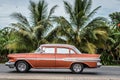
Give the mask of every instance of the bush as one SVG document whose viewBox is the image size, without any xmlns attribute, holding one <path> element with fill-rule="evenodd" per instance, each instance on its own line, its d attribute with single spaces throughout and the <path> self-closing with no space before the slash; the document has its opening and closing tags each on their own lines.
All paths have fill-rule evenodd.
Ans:
<svg viewBox="0 0 120 80">
<path fill-rule="evenodd" d="M 4 62 L 8 61 L 7 56 L 0 56 L 0 63 L 4 63 Z"/>
</svg>

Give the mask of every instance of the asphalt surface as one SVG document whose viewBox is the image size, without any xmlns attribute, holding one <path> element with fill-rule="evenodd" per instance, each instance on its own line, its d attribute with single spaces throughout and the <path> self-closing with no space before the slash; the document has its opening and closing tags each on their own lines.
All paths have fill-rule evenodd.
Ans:
<svg viewBox="0 0 120 80">
<path fill-rule="evenodd" d="M 120 66 L 103 66 L 99 68 L 91 69 L 84 69 L 83 73 L 79 74 L 74 74 L 68 69 L 31 69 L 29 72 L 25 73 L 19 73 L 15 71 L 17 70 L 13 69 L 10 69 L 6 66 L 4 64 L 0 64 L 0 80 L 120 80 Z"/>
</svg>

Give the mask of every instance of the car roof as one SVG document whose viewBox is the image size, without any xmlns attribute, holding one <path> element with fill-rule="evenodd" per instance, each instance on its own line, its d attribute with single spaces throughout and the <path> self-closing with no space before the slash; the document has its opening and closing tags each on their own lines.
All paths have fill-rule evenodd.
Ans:
<svg viewBox="0 0 120 80">
<path fill-rule="evenodd" d="M 40 46 L 53 46 L 62 47 L 66 47 L 73 48 L 74 46 L 73 45 L 65 44 L 43 44 Z"/>
</svg>

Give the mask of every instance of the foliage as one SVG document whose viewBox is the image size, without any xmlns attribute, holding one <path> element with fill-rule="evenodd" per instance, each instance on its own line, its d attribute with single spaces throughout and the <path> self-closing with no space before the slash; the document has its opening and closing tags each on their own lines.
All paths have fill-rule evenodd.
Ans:
<svg viewBox="0 0 120 80">
<path fill-rule="evenodd" d="M 103 51 L 102 49 L 102 54 L 101 59 L 102 57 L 103 64 L 119 64 L 120 62 L 120 27 L 118 25 L 120 22 L 120 18 L 119 20 L 120 14 L 120 12 L 116 12 L 109 15 L 109 17 L 110 17 L 112 22 L 111 23 L 109 26 L 110 26 L 110 29 L 109 38 L 106 43 L 106 47 Z"/>
<path fill-rule="evenodd" d="M 76 47 L 84 52 L 91 53 L 96 53 L 96 49 L 99 47 L 105 47 L 104 43 L 102 42 L 105 42 L 107 40 L 108 36 L 107 30 L 108 28 L 106 24 L 105 25 L 106 19 L 102 17 L 92 18 L 93 16 L 100 7 L 100 6 L 91 11 L 92 1 L 93 0 L 75 0 L 74 5 L 72 5 L 69 3 L 65 1 L 64 2 L 65 10 L 66 12 L 69 16 L 69 20 L 68 20 L 62 16 L 60 17 L 56 17 L 55 20 L 58 24 L 59 28 L 60 27 L 58 32 L 58 36 L 64 37 L 63 39 L 61 38 L 65 43 L 75 45 Z M 102 45 L 97 45 L 96 42 L 100 42 L 98 43 Z"/>
<path fill-rule="evenodd" d="M 9 28 L 14 31 L 9 35 L 11 35 L 15 38 L 13 39 L 6 45 L 8 49 L 13 50 L 14 50 L 14 52 L 18 51 L 19 52 L 28 52 L 37 48 L 40 44 L 44 43 L 48 43 L 49 42 L 46 38 L 45 40 L 46 35 L 48 38 L 47 34 L 48 30 L 53 27 L 51 23 L 51 17 L 54 12 L 54 11 L 57 6 L 58 5 L 53 6 L 50 10 L 48 14 L 47 13 L 48 4 L 43 0 L 36 3 L 32 1 L 30 1 L 30 7 L 29 5 L 30 15 L 30 20 L 28 20 L 25 16 L 20 13 L 15 13 L 11 14 L 11 18 L 12 17 L 18 21 L 17 23 L 13 23 L 11 24 L 12 28 Z"/>
<path fill-rule="evenodd" d="M 94 17 L 94 16 L 97 11 L 101 6 L 99 6 L 92 10 L 91 8 L 92 6 L 92 0 L 74 0 L 74 4 L 72 5 L 68 2 L 67 1 L 63 1 L 65 10 L 69 17 L 70 18 L 66 18 L 63 16 L 53 16 L 53 14 L 57 6 L 58 5 L 53 6 L 48 12 L 48 4 L 43 0 L 41 0 L 37 3 L 30 1 L 29 9 L 30 13 L 29 18 L 28 18 L 20 13 L 15 13 L 11 14 L 11 17 L 17 20 L 17 23 L 11 23 L 11 26 L 0 30 L 0 57 L 1 61 L 5 61 L 7 60 L 6 56 L 7 54 L 17 52 L 15 53 L 24 52 L 30 52 L 36 49 L 40 44 L 47 43 L 58 43 L 71 44 L 77 47 L 82 52 L 94 54 L 97 53 L 101 54 L 102 63 L 106 65 L 119 64 L 120 64 L 120 25 L 117 24 L 120 24 L 120 12 L 115 12 L 109 15 L 111 21 L 108 21 L 106 18 L 102 17 Z"/>
<path fill-rule="evenodd" d="M 8 31 L 9 30 L 5 30 L 1 29 L 0 32 L 0 62 L 4 62 L 8 59 L 6 57 L 9 51 L 7 50 L 5 46 L 6 46 L 7 43 L 9 38 Z"/>
<path fill-rule="evenodd" d="M 120 23 L 120 12 L 115 12 L 109 15 L 109 16 L 111 19 L 113 24 L 118 25 L 116 24 Z"/>
</svg>

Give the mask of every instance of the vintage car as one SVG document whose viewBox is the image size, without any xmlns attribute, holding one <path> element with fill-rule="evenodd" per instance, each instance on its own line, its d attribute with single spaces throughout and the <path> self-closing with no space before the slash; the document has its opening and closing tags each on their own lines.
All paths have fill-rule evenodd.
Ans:
<svg viewBox="0 0 120 80">
<path fill-rule="evenodd" d="M 80 73 L 82 72 L 84 68 L 96 68 L 101 66 L 100 59 L 100 55 L 96 54 L 88 54 L 82 53 L 75 47 L 71 45 L 65 44 L 45 44 L 41 45 L 34 53 L 29 53 L 13 54 L 9 54 L 8 57 L 9 61 L 4 64 L 7 66 L 9 66 L 9 68 L 13 68 L 15 67 L 18 72 L 26 72 L 30 70 L 32 68 L 40 69 L 41 68 L 55 68 L 53 69 L 64 68 L 69 69 L 74 73 Z"/>
</svg>

